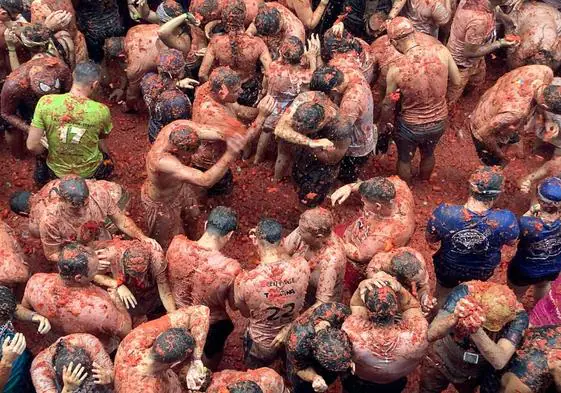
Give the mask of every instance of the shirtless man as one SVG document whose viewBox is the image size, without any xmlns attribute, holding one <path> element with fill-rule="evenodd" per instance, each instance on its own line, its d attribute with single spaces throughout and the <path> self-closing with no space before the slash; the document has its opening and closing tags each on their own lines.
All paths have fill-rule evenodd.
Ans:
<svg viewBox="0 0 561 393">
<path fill-rule="evenodd" d="M 427 224 L 426 231 L 426 239 L 429 244 L 440 243 L 440 248 L 433 256 L 436 278 L 436 294 L 440 307 L 452 289 L 462 282 L 473 280 L 485 281 L 490 278 L 501 261 L 501 251 L 504 245 L 513 245 L 519 236 L 519 230 L 517 220 L 513 213 L 505 209 L 496 209 L 492 207 L 503 191 L 504 176 L 499 169 L 490 167 L 481 167 L 470 176 L 469 183 L 469 196 L 467 202 L 463 205 L 441 204 L 436 208 Z"/>
<path fill-rule="evenodd" d="M 504 4 L 505 0 L 472 0 L 463 2 L 458 6 L 451 25 L 450 35 L 447 46 L 460 72 L 460 83 L 448 89 L 447 100 L 448 104 L 453 105 L 462 95 L 467 84 L 477 88 L 481 86 L 485 80 L 486 72 L 485 56 L 492 53 L 501 48 L 508 48 L 518 45 L 518 41 L 503 39 L 495 40 L 496 19 L 494 11 L 495 7 Z"/>
<path fill-rule="evenodd" d="M 200 22 L 201 26 L 210 25 L 212 24 L 208 22 L 213 22 L 218 23 L 221 18 L 223 9 L 227 7 L 231 2 L 227 0 L 218 0 L 214 1 L 204 0 L 194 0 L 190 2 L 189 10 Z M 265 2 L 262 0 L 243 0 L 246 6 L 247 12 L 245 16 L 244 23 L 246 27 L 252 23 L 256 16 L 260 6 Z M 208 31 L 208 26 L 204 29 Z"/>
<path fill-rule="evenodd" d="M 283 245 L 289 254 L 303 257 L 308 261 L 311 271 L 310 281 L 306 295 L 307 299 L 307 305 L 332 302 L 342 302 L 344 274 L 347 263 L 344 245 L 341 239 L 332 232 L 333 226 L 333 217 L 330 211 L 323 208 L 308 209 L 300 216 L 299 225 L 292 233 L 283 240 Z"/>
<path fill-rule="evenodd" d="M 380 271 L 369 279 L 360 283 L 351 300 L 352 315 L 343 324 L 342 329 L 348 336 L 351 341 L 353 350 L 353 360 L 356 366 L 355 373 L 347 377 L 343 382 L 344 393 L 351 393 L 359 391 L 380 391 L 396 393 L 402 392 L 407 384 L 407 376 L 415 370 L 425 355 L 428 344 L 426 337 L 429 325 L 423 315 L 420 305 L 408 291 L 402 287 L 396 279 Z M 401 314 L 401 321 L 396 321 L 397 313 Z"/>
<path fill-rule="evenodd" d="M 47 94 L 54 94 L 67 92 L 71 89 L 72 75 L 70 70 L 60 59 L 53 57 L 39 57 L 30 60 L 8 75 L 2 87 L 0 99 L 0 112 L 3 119 L 16 130 L 6 132 L 6 138 L 12 149 L 12 154 L 20 157 L 23 151 L 23 145 L 30 128 L 30 124 L 36 104 L 41 97 Z"/>
<path fill-rule="evenodd" d="M 432 0 L 428 1 L 410 0 L 399 0 L 394 3 L 390 14 L 400 14 L 410 20 L 416 31 L 430 35 L 438 39 L 439 27 L 447 24 L 451 19 L 453 15 L 452 4 L 452 0 Z"/>
<path fill-rule="evenodd" d="M 187 375 L 186 380 L 188 389 L 198 391 L 204 381 L 206 370 L 201 361 L 209 324 L 209 309 L 203 305 L 183 308 L 168 314 L 158 319 L 147 322 L 137 327 L 122 341 L 115 358 L 115 393 L 129 393 L 141 391 L 148 393 L 180 393 L 185 391 L 178 375 L 172 368 L 178 364 L 182 367 L 182 374 L 186 369 Z"/>
<path fill-rule="evenodd" d="M 495 283 L 476 281 L 470 281 L 459 285 L 452 291 L 436 317 L 429 326 L 428 339 L 431 344 L 428 354 L 423 361 L 421 369 L 421 393 L 441 393 L 452 383 L 460 392 L 474 392 L 481 380 L 482 374 L 489 366 L 496 371 L 505 367 L 521 343 L 524 332 L 528 325 L 528 316 L 512 291 L 505 285 Z"/>
<path fill-rule="evenodd" d="M 538 300 L 546 294 L 552 282 L 558 277 L 561 270 L 561 249 L 558 241 L 561 228 L 561 215 L 559 209 L 561 205 L 561 179 L 554 177 L 549 177 L 539 184 L 537 191 L 538 204 L 531 207 L 525 215 L 519 219 L 520 237 L 516 254 L 509 264 L 508 271 L 509 285 L 515 292 L 521 301 L 529 286 L 534 286 L 534 299 Z"/>
<path fill-rule="evenodd" d="M 313 31 L 319 23 L 324 15 L 330 0 L 321 0 L 317 6 L 313 9 L 311 0 L 307 0 L 303 1 L 299 0 L 281 0 L 279 3 L 283 5 L 293 12 L 303 24 L 307 31 Z"/>
<path fill-rule="evenodd" d="M 455 63 L 447 49 L 441 46 L 422 46 L 417 44 L 414 33 L 414 27 L 408 19 L 398 16 L 388 24 L 388 36 L 392 44 L 403 56 L 389 68 L 386 83 L 386 92 L 382 107 L 380 123 L 383 130 L 387 133 L 386 126 L 393 120 L 396 102 L 400 100 L 400 108 L 393 137 L 396 143 L 398 152 L 397 173 L 404 180 L 408 182 L 412 181 L 412 172 L 411 163 L 418 148 L 421 155 L 419 177 L 424 180 L 429 180 L 435 165 L 434 151 L 445 130 L 448 111 L 446 96 L 449 77 L 453 85 L 460 84 L 460 75 Z M 398 98 L 393 98 L 397 94 Z"/>
<path fill-rule="evenodd" d="M 506 33 L 517 35 L 520 39 L 520 45 L 507 49 L 507 63 L 511 69 L 531 64 L 540 64 L 549 66 L 555 71 L 561 63 L 561 42 L 558 37 L 561 33 L 561 12 L 553 6 L 547 4 L 535 2 L 526 2 L 517 10 L 511 11 L 506 17 L 510 19 L 513 23 L 506 23 Z"/>
<path fill-rule="evenodd" d="M 80 383 L 80 387 L 77 391 L 107 392 L 112 389 L 113 379 L 113 362 L 101 343 L 95 336 L 85 333 L 77 333 L 62 337 L 50 346 L 37 354 L 31 366 L 31 376 L 36 393 L 58 393 L 60 385 L 68 391 L 73 391 L 69 383 L 66 373 L 68 369 L 72 370 L 72 365 L 77 368 L 84 367 L 83 372 L 87 374 L 86 378 Z"/>
<path fill-rule="evenodd" d="M 347 257 L 354 267 L 357 276 L 351 284 L 351 290 L 355 289 L 358 282 L 364 278 L 365 267 L 376 254 L 407 245 L 415 229 L 415 223 L 414 200 L 413 195 L 407 184 L 396 176 L 386 178 L 376 177 L 369 180 L 343 186 L 334 192 L 331 197 L 333 206 L 343 203 L 353 192 L 359 192 L 363 205 L 362 213 L 358 219 L 346 228 L 343 238 Z"/>
<path fill-rule="evenodd" d="M 128 236 L 148 243 L 156 250 L 160 248 L 156 241 L 144 235 L 134 222 L 118 208 L 108 190 L 102 190 L 97 194 L 91 193 L 84 179 L 70 175 L 61 180 L 56 192 L 60 198 L 49 206 L 44 213 L 39 224 L 40 237 L 45 255 L 48 260 L 56 263 L 59 259 L 59 255 L 65 243 L 75 241 L 87 245 L 96 240 L 111 240 L 111 235 L 105 227 L 105 220 L 109 217 L 119 230 Z"/>
<path fill-rule="evenodd" d="M 316 308 L 308 310 L 292 323 L 286 340 L 286 344 L 288 377 L 291 382 L 294 393 L 301 393 L 324 392 L 334 383 L 339 376 L 343 378 L 354 371 L 351 343 L 345 333 L 340 330 L 346 318 L 351 314 L 350 308 L 342 303 L 324 303 Z"/>
<path fill-rule="evenodd" d="M 276 59 L 279 57 L 279 49 L 283 42 L 290 37 L 294 36 L 299 38 L 300 40 L 305 41 L 306 35 L 304 27 L 302 23 L 289 9 L 277 2 L 267 2 L 266 5 L 261 6 L 252 26 L 247 29 L 250 34 L 256 34 L 263 38 L 273 58 Z"/>
<path fill-rule="evenodd" d="M 268 368 L 259 368 L 257 369 L 244 371 L 228 370 L 221 371 L 213 374 L 211 382 L 205 392 L 208 393 L 289 393 L 289 389 L 285 385 L 284 380 L 275 370 Z"/>
<path fill-rule="evenodd" d="M 266 73 L 271 62 L 271 56 L 267 47 L 261 38 L 251 36 L 245 33 L 244 21 L 246 12 L 245 3 L 241 0 L 236 0 L 222 10 L 222 20 L 227 34 L 213 36 L 209 43 L 199 71 L 199 78 L 200 82 L 207 82 L 212 66 L 228 66 L 232 71 L 236 72 L 241 80 L 243 91 L 238 98 L 237 102 L 242 105 L 249 106 L 254 106 L 259 99 L 262 75 L 258 70 L 261 65 L 262 72 Z"/>
<path fill-rule="evenodd" d="M 241 272 L 236 278 L 234 292 L 235 305 L 244 317 L 249 318 L 249 325 L 244 338 L 244 357 L 246 365 L 250 368 L 263 367 L 269 365 L 276 359 L 279 348 L 274 344 L 274 340 L 284 327 L 292 322 L 302 310 L 310 275 L 310 268 L 306 260 L 301 257 L 290 257 L 280 243 L 282 236 L 282 225 L 276 221 L 271 219 L 262 219 L 250 233 L 253 243 L 257 246 L 260 258 L 259 264 L 254 270 Z"/>
<path fill-rule="evenodd" d="M 29 268 L 27 263 L 24 258 L 23 252 L 19 244 L 16 239 L 14 231 L 4 222 L 0 219 L 0 250 L 2 250 L 2 255 L 0 263 L 0 285 L 4 286 L 13 287 L 19 284 L 27 282 L 29 275 Z"/>
<path fill-rule="evenodd" d="M 471 133 L 476 150 L 481 161 L 486 165 L 499 165 L 504 166 L 510 161 L 503 149 L 510 144 L 518 143 L 520 138 L 519 133 L 522 128 L 535 113 L 534 109 L 545 110 L 561 114 L 561 86 L 552 85 L 553 73 L 549 67 L 541 65 L 528 65 L 511 71 L 499 78 L 495 84 L 483 94 L 468 120 L 468 128 Z"/>
<path fill-rule="evenodd" d="M 10 198 L 10 207 L 13 212 L 19 215 L 29 217 L 28 226 L 30 235 L 39 239 L 40 235 L 39 228 L 42 217 L 53 201 L 57 200 L 57 195 L 55 190 L 60 185 L 61 179 L 56 179 L 51 181 L 44 186 L 36 193 L 32 193 L 25 191 L 20 191 L 13 194 Z M 99 180 L 85 179 L 89 192 L 93 195 L 103 194 L 105 192 L 109 192 L 113 201 L 122 212 L 126 214 L 128 210 L 130 199 L 130 194 L 120 185 L 116 183 L 103 180 Z M 113 234 L 116 229 L 108 218 L 105 223 L 105 227 Z"/>
<path fill-rule="evenodd" d="M 203 305 L 209 307 L 210 311 L 209 330 L 206 344 L 204 349 L 205 363 L 211 370 L 215 370 L 221 360 L 227 338 L 233 330 L 234 326 L 227 312 L 227 304 L 234 309 L 233 296 L 234 280 L 241 270 L 240 264 L 235 260 L 224 256 L 220 251 L 229 241 L 237 228 L 238 221 L 236 213 L 230 208 L 219 206 L 211 211 L 206 222 L 205 232 L 199 240 L 193 241 L 181 235 L 175 236 L 167 251 L 166 258 L 168 262 L 167 275 L 171 285 L 173 300 L 178 308 L 194 305 Z"/>
<path fill-rule="evenodd" d="M 396 278 L 400 284 L 406 288 L 410 293 L 415 294 L 421 306 L 423 313 L 426 315 L 430 312 L 436 303 L 436 299 L 431 296 L 430 284 L 425 260 L 421 253 L 413 248 L 409 247 L 400 247 L 387 252 L 381 252 L 376 254 L 369 263 L 366 269 L 366 274 L 367 278 L 371 278 L 381 271 Z"/>
<path fill-rule="evenodd" d="M 121 302 L 115 291 L 108 292 L 92 283 L 93 278 L 98 272 L 98 259 L 93 251 L 77 243 L 69 243 L 61 250 L 57 266 L 60 273 L 36 273 L 28 281 L 22 300 L 22 306 L 47 317 L 51 323 L 55 332 L 60 334 L 83 333 L 89 333 L 97 337 L 103 344 L 106 351 L 110 353 L 116 349 L 120 340 L 124 338 L 131 330 L 131 319 L 126 308 Z"/>
<path fill-rule="evenodd" d="M 147 156 L 146 163 L 148 176 L 142 188 L 142 200 L 146 210 L 149 232 L 166 249 L 174 236 L 185 233 L 184 222 L 189 224 L 191 239 L 195 236 L 195 224 L 199 214 L 199 202 L 194 186 L 209 189 L 218 183 L 229 170 L 228 165 L 233 162 L 246 143 L 257 135 L 264 120 L 274 105 L 274 100 L 264 99 L 259 106 L 260 114 L 244 136 L 238 135 L 228 139 L 226 152 L 220 154 L 215 162 L 211 161 L 209 166 L 204 171 L 197 169 L 197 158 L 203 158 L 208 151 L 201 151 L 201 140 L 212 140 L 224 144 L 225 140 L 226 130 L 185 120 L 178 120 L 163 128 Z"/>
</svg>

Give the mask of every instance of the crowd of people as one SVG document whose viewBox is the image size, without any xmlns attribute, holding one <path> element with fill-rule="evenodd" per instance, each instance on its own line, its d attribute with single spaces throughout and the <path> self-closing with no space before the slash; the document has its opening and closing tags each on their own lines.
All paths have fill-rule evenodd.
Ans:
<svg viewBox="0 0 561 393">
<path fill-rule="evenodd" d="M 11 153 L 20 160 L 35 156 L 34 191 L 16 191 L 7 202 L 14 213 L 27 217 L 29 234 L 40 241 L 45 261 L 42 272 L 30 269 L 14 228 L 0 220 L 0 391 L 7 393 L 188 393 L 324 393 L 398 393 L 406 390 L 409 375 L 421 370 L 412 391 L 439 393 L 452 385 L 460 392 L 544 393 L 561 390 L 561 84 L 561 13 L 559 3 L 518 0 L 127 0 L 0 0 L 0 125 Z M 297 228 L 284 228 L 279 221 L 254 210 L 256 226 L 248 233 L 259 259 L 253 269 L 223 252 L 240 225 L 235 205 L 207 208 L 213 197 L 230 195 L 236 185 L 231 167 L 239 158 L 256 164 L 273 158 L 273 179 L 294 184 L 301 212 Z M 430 180 L 435 166 L 435 151 L 463 94 L 470 89 L 480 93 L 477 104 L 456 137 L 465 138 L 470 134 L 481 165 L 465 180 L 469 195 L 464 204 L 439 204 L 426 224 L 417 222 L 412 180 Z M 144 158 L 146 173 L 138 202 L 143 221 L 130 217 L 131 193 L 121 184 L 109 146 L 113 125 L 109 104 L 114 111 L 149 114 L 146 137 L 151 145 Z M 522 179 L 513 179 L 532 202 L 522 217 L 494 205 L 506 188 L 504 169 L 515 156 L 523 157 L 526 141 L 553 149 L 551 159 Z M 398 159 L 394 176 L 361 178 L 375 155 L 382 159 L 394 143 Z M 361 212 L 352 222 L 336 222 L 333 212 L 354 193 L 361 199 Z M 243 349 L 243 368 L 225 369 L 222 362 L 227 340 L 236 340 Z M 507 72 L 485 91 L 487 56 L 499 57 Z M 435 249 L 431 264 L 410 242 L 416 228 L 426 227 L 426 242 Z M 516 250 L 508 265 L 506 283 L 492 280 L 508 245 Z M 29 324 L 47 339 L 30 349 L 26 337 L 17 327 Z M 246 329 L 240 337 L 232 333 L 240 322 Z M 420 157 L 418 170 L 412 166 L 418 149 Z"/>
</svg>

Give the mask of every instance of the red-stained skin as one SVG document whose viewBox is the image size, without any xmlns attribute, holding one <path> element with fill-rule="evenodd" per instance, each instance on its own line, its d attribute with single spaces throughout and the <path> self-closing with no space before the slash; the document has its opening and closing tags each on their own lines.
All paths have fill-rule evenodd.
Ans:
<svg viewBox="0 0 561 393">
<path fill-rule="evenodd" d="M 281 28 L 279 32 L 272 36 L 262 37 L 271 53 L 278 53 L 281 46 L 284 40 L 292 36 L 298 37 L 302 42 L 306 42 L 305 39 L 306 38 L 304 25 L 302 23 L 288 8 L 276 2 L 268 2 L 267 7 L 275 8 L 279 11 L 281 19 Z"/>
<path fill-rule="evenodd" d="M 29 276 L 29 269 L 24 257 L 23 252 L 15 237 L 14 231 L 4 222 L 0 218 L 0 285 L 11 287 L 19 283 L 25 283 Z"/>
<path fill-rule="evenodd" d="M 189 9 L 190 12 L 197 15 L 201 20 L 201 25 L 204 25 L 209 22 L 221 19 L 221 13 L 230 0 L 210 0 L 215 2 L 215 6 L 207 12 L 201 12 L 202 7 L 208 8 L 209 0 L 195 0 L 190 2 Z M 247 11 L 245 22 L 245 26 L 249 26 L 257 14 L 259 6 L 263 4 L 263 0 L 244 0 Z"/>
<path fill-rule="evenodd" d="M 243 371 L 227 370 L 212 374 L 212 378 L 211 383 L 205 393 L 223 393 L 228 386 L 235 383 L 245 381 L 253 381 L 260 387 L 263 393 L 286 393 L 289 391 L 285 386 L 283 378 L 275 371 L 269 368 L 259 368 L 259 369 Z"/>
</svg>

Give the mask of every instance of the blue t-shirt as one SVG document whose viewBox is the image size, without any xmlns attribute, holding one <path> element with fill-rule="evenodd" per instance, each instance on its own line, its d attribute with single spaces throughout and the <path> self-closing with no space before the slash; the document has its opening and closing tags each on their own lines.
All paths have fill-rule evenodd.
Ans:
<svg viewBox="0 0 561 393">
<path fill-rule="evenodd" d="M 528 216 L 524 216 L 519 219 L 520 235 L 520 241 L 518 245 L 517 252 L 511 263 L 510 269 L 514 269 L 518 278 L 537 279 L 553 275 L 561 272 L 561 220 L 557 220 L 553 222 L 549 223 L 544 222 L 541 218 Z"/>
<path fill-rule="evenodd" d="M 427 225 L 428 235 L 441 241 L 440 249 L 434 254 L 433 259 L 437 280 L 442 286 L 451 288 L 462 282 L 473 280 L 480 280 L 484 281 L 490 278 L 501 260 L 501 249 L 503 245 L 510 243 L 518 238 L 519 232 L 518 222 L 514 214 L 508 210 L 498 209 L 491 209 L 483 213 L 473 212 L 460 205 L 441 204 L 435 210 Z"/>
<path fill-rule="evenodd" d="M 12 369 L 9 377 L 1 393 L 30 393 L 35 392 L 31 381 L 30 368 L 31 370 L 32 356 L 27 348 L 22 354 L 18 356 L 12 364 Z M 8 338 L 12 339 L 15 335 L 12 324 L 10 322 L 8 326 L 4 326 L 1 328 L 0 339 L 0 345 L 3 345 L 4 341 Z M 0 352 L 0 360 L 2 356 Z"/>
</svg>

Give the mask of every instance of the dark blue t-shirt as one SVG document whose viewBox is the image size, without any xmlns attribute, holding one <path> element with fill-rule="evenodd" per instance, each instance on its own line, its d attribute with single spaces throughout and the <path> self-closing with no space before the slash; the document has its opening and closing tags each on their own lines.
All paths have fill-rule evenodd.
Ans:
<svg viewBox="0 0 561 393">
<path fill-rule="evenodd" d="M 557 220 L 553 222 L 549 223 L 544 222 L 541 218 L 528 216 L 520 217 L 519 223 L 520 231 L 520 241 L 518 245 L 517 253 L 511 263 L 510 269 L 516 272 L 517 277 L 525 279 L 537 279 L 550 276 L 558 273 L 561 269 L 561 220 Z"/>
<path fill-rule="evenodd" d="M 433 257 L 436 276 L 438 281 L 442 286 L 451 288 L 462 282 L 473 280 L 486 280 L 490 278 L 501 260 L 501 249 L 503 245 L 510 243 L 517 239 L 519 234 L 518 222 L 514 214 L 508 210 L 498 209 L 491 209 L 483 213 L 473 212 L 460 205 L 441 204 L 435 210 L 427 225 L 427 231 L 430 237 L 441 241 L 440 248 Z"/>
</svg>

